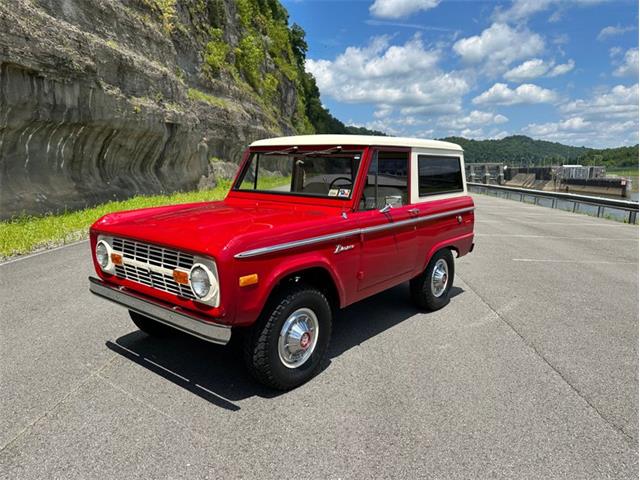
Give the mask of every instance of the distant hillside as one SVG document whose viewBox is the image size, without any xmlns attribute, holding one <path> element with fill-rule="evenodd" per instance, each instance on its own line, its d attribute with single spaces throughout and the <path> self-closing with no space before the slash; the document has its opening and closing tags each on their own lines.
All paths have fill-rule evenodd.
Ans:
<svg viewBox="0 0 640 480">
<path fill-rule="evenodd" d="M 613 148 L 596 150 L 598 149 L 593 149 L 578 157 L 577 163 L 588 165 L 600 165 L 620 167 L 638 167 L 639 149 L 639 145 L 634 146 Z"/>
<path fill-rule="evenodd" d="M 472 140 L 461 137 L 448 137 L 443 140 L 459 144 L 465 151 L 465 161 L 470 163 L 485 162 L 501 162 L 509 165 L 563 163 L 599 164 L 609 166 L 638 166 L 638 146 L 596 150 L 585 147 L 578 147 L 566 145 L 559 143 L 533 139 L 526 136 L 516 135 L 497 140 Z"/>
</svg>

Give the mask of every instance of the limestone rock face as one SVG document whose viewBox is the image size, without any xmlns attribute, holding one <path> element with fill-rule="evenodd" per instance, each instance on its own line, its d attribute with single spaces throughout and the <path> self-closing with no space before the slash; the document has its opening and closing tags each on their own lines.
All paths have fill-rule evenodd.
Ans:
<svg viewBox="0 0 640 480">
<path fill-rule="evenodd" d="M 291 120 L 300 104 L 295 87 L 280 81 L 277 96 L 267 106 L 239 80 L 207 72 L 203 58 L 210 37 L 211 15 L 222 16 L 227 36 L 237 42 L 242 36 L 233 0 L 199 1 L 184 0 L 172 3 L 172 25 L 167 25 L 166 13 L 153 0 L 3 0 L 0 4 L 0 218 L 85 207 L 111 199 L 125 198 L 137 194 L 196 189 L 202 176 L 210 175 L 209 159 L 213 156 L 237 163 L 244 148 L 255 139 L 296 132 Z"/>
</svg>

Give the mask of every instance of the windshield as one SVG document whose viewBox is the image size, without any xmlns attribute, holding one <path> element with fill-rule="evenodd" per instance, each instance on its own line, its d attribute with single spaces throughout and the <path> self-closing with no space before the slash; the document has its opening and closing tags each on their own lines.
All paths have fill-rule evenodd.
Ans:
<svg viewBox="0 0 640 480">
<path fill-rule="evenodd" d="M 251 158 L 235 186 L 236 191 L 252 191 L 347 199 L 351 198 L 362 155 L 361 151 L 343 152 L 335 149 L 317 152 L 255 152 L 251 154 Z"/>
</svg>

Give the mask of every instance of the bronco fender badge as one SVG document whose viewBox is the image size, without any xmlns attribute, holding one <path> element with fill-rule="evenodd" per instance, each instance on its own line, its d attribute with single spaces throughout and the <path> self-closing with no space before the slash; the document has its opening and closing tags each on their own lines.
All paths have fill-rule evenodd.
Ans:
<svg viewBox="0 0 640 480">
<path fill-rule="evenodd" d="M 343 246 L 343 245 L 337 244 L 333 254 L 337 254 L 345 251 L 350 250 L 354 248 L 354 245 L 352 244 Z"/>
</svg>

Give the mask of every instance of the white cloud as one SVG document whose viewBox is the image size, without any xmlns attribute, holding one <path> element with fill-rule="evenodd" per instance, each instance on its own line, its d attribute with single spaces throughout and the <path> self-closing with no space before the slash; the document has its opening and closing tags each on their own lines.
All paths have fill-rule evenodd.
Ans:
<svg viewBox="0 0 640 480">
<path fill-rule="evenodd" d="M 553 3 L 552 0 L 515 0 L 510 7 L 505 10 L 499 7 L 494 11 L 494 19 L 502 22 L 517 21 L 525 19 L 535 14 L 545 10 Z"/>
<path fill-rule="evenodd" d="M 445 116 L 440 118 L 437 123 L 438 126 L 450 129 L 459 129 L 482 126 L 502 124 L 508 122 L 508 118 L 503 115 L 484 111 L 474 110 L 468 113 L 456 116 Z"/>
<path fill-rule="evenodd" d="M 494 132 L 490 133 L 490 135 L 487 139 L 495 140 L 499 140 L 504 138 L 509 135 L 510 135 L 509 132 L 505 131 L 504 130 L 500 131 L 495 130 Z"/>
<path fill-rule="evenodd" d="M 559 110 L 563 118 L 557 122 L 539 123 L 533 123 L 522 129 L 524 133 L 543 139 L 579 145 L 602 146 L 618 146 L 622 144 L 633 144 L 638 143 L 638 84 L 627 87 L 619 85 L 607 90 L 594 94 L 591 98 L 574 100 L 561 105 Z"/>
<path fill-rule="evenodd" d="M 556 45 L 561 45 L 568 44 L 570 39 L 569 35 L 565 33 L 561 34 L 560 34 L 553 37 L 552 43 Z"/>
<path fill-rule="evenodd" d="M 399 110 L 401 111 L 387 110 L 384 106 L 374 113 L 375 119 L 365 123 L 366 128 L 380 130 L 391 135 L 402 136 L 411 136 L 429 138 L 447 136 L 463 136 L 477 138 L 492 138 L 499 134 L 503 136 L 507 134 L 495 127 L 509 122 L 506 116 L 494 112 L 475 110 L 468 112 L 460 112 L 443 115 L 434 112 L 428 108 L 420 107 L 407 107 Z M 484 129 L 489 130 L 486 135 Z"/>
<path fill-rule="evenodd" d="M 609 49 L 609 54 L 611 58 L 615 58 L 619 56 L 623 53 L 623 48 L 619 47 L 613 47 Z"/>
<path fill-rule="evenodd" d="M 515 29 L 505 24 L 495 23 L 478 35 L 458 40 L 453 46 L 454 51 L 468 64 L 482 64 L 485 71 L 490 74 L 501 73 L 508 69 L 509 65 L 518 60 L 535 56 L 544 50 L 544 41 L 541 36 L 526 29 Z"/>
<path fill-rule="evenodd" d="M 531 60 L 526 61 L 505 73 L 504 78 L 510 81 L 516 82 L 533 79 L 544 75 L 549 69 L 549 65 L 541 59 L 536 58 Z"/>
<path fill-rule="evenodd" d="M 488 90 L 473 99 L 472 102 L 477 105 L 485 104 L 504 105 L 513 105 L 527 103 L 527 104 L 542 103 L 549 103 L 555 101 L 557 97 L 556 93 L 551 90 L 543 88 L 533 84 L 523 84 L 514 89 L 509 88 L 505 83 L 496 83 Z"/>
<path fill-rule="evenodd" d="M 494 20 L 508 23 L 525 21 L 530 17 L 536 14 L 547 10 L 554 6 L 561 8 L 567 8 L 574 5 L 581 6 L 586 6 L 601 3 L 607 0 L 514 0 L 510 7 L 505 9 L 501 7 L 497 7 L 494 11 L 493 16 Z M 558 21 L 561 17 L 561 12 L 557 11 L 552 14 L 549 21 L 553 22 Z"/>
<path fill-rule="evenodd" d="M 519 82 L 529 80 L 543 76 L 554 77 L 567 73 L 575 67 L 575 62 L 570 59 L 567 63 L 555 65 L 554 61 L 547 62 L 538 58 L 526 61 L 510 70 L 504 74 L 504 78 L 513 82 Z"/>
<path fill-rule="evenodd" d="M 606 91 L 595 94 L 592 98 L 574 100 L 561 105 L 559 111 L 567 115 L 577 115 L 590 120 L 598 120 L 604 117 L 617 120 L 624 119 L 637 119 L 638 115 L 638 84 L 630 86 L 618 85 Z"/>
<path fill-rule="evenodd" d="M 610 37 L 615 36 L 621 35 L 628 32 L 635 30 L 635 27 L 629 26 L 624 27 L 619 25 L 615 26 L 608 26 L 602 29 L 598 35 L 597 40 L 603 41 Z"/>
<path fill-rule="evenodd" d="M 616 69 L 613 73 L 614 76 L 633 76 L 637 77 L 639 70 L 639 52 L 638 48 L 632 48 L 627 50 L 621 63 Z"/>
<path fill-rule="evenodd" d="M 462 96 L 470 90 L 467 82 L 462 76 L 454 72 L 444 72 L 436 66 L 440 56 L 438 51 L 426 49 L 419 34 L 402 45 L 390 45 L 388 37 L 375 37 L 367 47 L 349 47 L 333 60 L 307 60 L 306 67 L 315 77 L 321 93 L 344 103 L 370 103 L 378 106 L 380 118 L 393 107 L 426 107 L 431 113 L 460 111 Z"/>
<path fill-rule="evenodd" d="M 369 9 L 372 15 L 382 18 L 388 18 L 395 19 L 405 17 L 417 12 L 431 9 L 436 7 L 440 2 L 440 0 L 375 0 Z"/>
<path fill-rule="evenodd" d="M 549 77 L 554 77 L 562 75 L 567 73 L 572 70 L 575 66 L 575 62 L 570 59 L 567 63 L 555 65 L 548 74 Z"/>
<path fill-rule="evenodd" d="M 383 118 L 387 117 L 393 112 L 393 108 L 391 106 L 385 105 L 379 105 L 377 110 L 373 113 L 374 118 Z"/>
<path fill-rule="evenodd" d="M 558 122 L 552 122 L 541 124 L 531 124 L 526 127 L 528 133 L 537 137 L 547 137 L 559 132 L 579 132 L 588 128 L 592 125 L 591 122 L 587 121 L 580 117 L 572 117 L 566 120 Z"/>
</svg>

